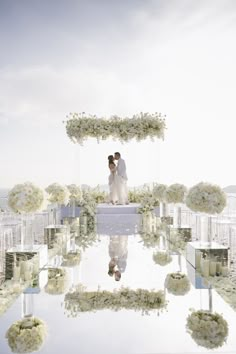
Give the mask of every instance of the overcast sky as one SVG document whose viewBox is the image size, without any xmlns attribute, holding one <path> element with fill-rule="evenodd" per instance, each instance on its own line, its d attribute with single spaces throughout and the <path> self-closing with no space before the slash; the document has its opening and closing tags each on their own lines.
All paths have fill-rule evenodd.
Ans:
<svg viewBox="0 0 236 354">
<path fill-rule="evenodd" d="M 0 187 L 9 187 L 28 180 L 44 187 L 53 182 L 68 183 L 106 184 L 108 175 L 107 155 L 119 150 L 127 162 L 129 185 L 137 185 L 155 180 L 167 184 L 179 182 L 189 186 L 200 181 L 214 182 L 223 186 L 236 183 L 236 44 L 236 2 L 232 0 L 148 0 L 142 1 L 114 0 L 49 0 L 0 0 L 0 164 L 1 168 Z M 83 147 L 73 144 L 66 135 L 65 127 L 62 122 L 68 113 L 82 111 L 100 116 L 120 115 L 129 116 L 139 112 L 160 112 L 166 115 L 167 130 L 165 141 L 122 144 L 111 141 L 98 144 L 90 139 Z"/>
</svg>

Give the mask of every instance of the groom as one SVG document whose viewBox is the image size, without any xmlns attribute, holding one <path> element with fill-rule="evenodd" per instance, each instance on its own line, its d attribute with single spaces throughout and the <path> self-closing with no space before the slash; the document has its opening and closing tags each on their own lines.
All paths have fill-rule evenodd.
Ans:
<svg viewBox="0 0 236 354">
<path fill-rule="evenodd" d="M 114 157 L 114 159 L 118 161 L 117 166 L 117 172 L 118 176 L 120 176 L 122 183 L 123 186 L 122 187 L 118 192 L 118 204 L 129 204 L 128 200 L 128 196 L 127 179 L 128 181 L 126 170 L 126 165 L 124 159 L 121 158 L 121 154 L 119 152 L 115 152 Z"/>
</svg>

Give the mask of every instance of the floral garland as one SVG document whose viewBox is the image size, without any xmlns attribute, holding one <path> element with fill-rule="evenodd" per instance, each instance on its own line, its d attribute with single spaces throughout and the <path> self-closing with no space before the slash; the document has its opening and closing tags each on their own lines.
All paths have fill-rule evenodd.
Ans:
<svg viewBox="0 0 236 354">
<path fill-rule="evenodd" d="M 170 254 L 166 251 L 158 251 L 154 253 L 153 254 L 153 261 L 157 264 L 161 266 L 165 266 L 170 263 L 172 262 L 172 258 Z"/>
<path fill-rule="evenodd" d="M 200 346 L 204 347 L 208 349 L 212 349 L 220 347 L 225 343 L 228 335 L 228 324 L 220 314 L 202 310 L 192 312 L 187 319 L 187 330 L 191 335 L 195 342 Z"/>
<path fill-rule="evenodd" d="M 8 330 L 7 329 L 6 336 L 7 340 L 12 352 L 17 353 L 29 353 L 34 351 L 38 351 L 42 345 L 46 337 L 47 333 L 46 324 L 41 320 L 37 318 L 33 317 L 27 317 L 23 319 L 15 322 L 14 322 Z"/>
<path fill-rule="evenodd" d="M 63 256 L 63 261 L 62 266 L 67 267 L 73 267 L 79 265 L 81 261 L 81 253 L 79 251 L 75 251 L 75 252 L 72 251 Z"/>
<path fill-rule="evenodd" d="M 196 212 L 201 212 L 209 214 L 218 214 L 222 212 L 226 205 L 226 195 L 223 191 L 219 186 L 207 183 L 201 182 L 190 189 L 187 195 L 186 200 L 186 205 L 192 210 Z"/>
<path fill-rule="evenodd" d="M 28 182 L 23 183 L 25 184 L 19 184 L 15 185 L 11 191 L 9 193 L 8 203 L 10 208 L 15 212 L 18 213 L 28 213 L 37 211 L 42 205 L 44 198 L 43 191 L 33 184 L 34 183 Z"/>
<path fill-rule="evenodd" d="M 54 183 L 50 185 L 45 189 L 46 191 L 49 195 L 49 201 L 52 203 L 65 204 L 67 201 L 68 196 L 68 192 L 67 188 L 57 183 Z"/>
<path fill-rule="evenodd" d="M 78 186 L 74 184 L 70 184 L 72 185 L 67 185 L 67 188 L 69 192 L 69 199 L 70 203 L 79 203 L 81 200 L 82 196 L 82 192 L 79 186 Z"/>
<path fill-rule="evenodd" d="M 157 309 L 159 310 L 165 308 L 167 304 L 165 297 L 164 291 L 160 290 L 158 291 L 142 289 L 137 289 L 135 290 L 123 287 L 118 290 L 113 290 L 113 292 L 98 289 L 97 291 L 87 292 L 80 284 L 75 291 L 66 294 L 65 299 L 65 308 L 73 317 L 81 312 L 94 311 L 106 309 L 110 309 L 116 311 L 123 309 L 128 309 L 138 311 L 142 310 L 143 314 L 147 314 L 151 310 Z"/>
<path fill-rule="evenodd" d="M 169 203 L 183 203 L 185 199 L 187 193 L 187 189 L 183 184 L 179 184 L 177 183 L 169 186 L 166 191 L 166 201 Z"/>
<path fill-rule="evenodd" d="M 67 285 L 68 281 L 67 274 L 66 270 L 61 268 L 50 268 L 48 271 L 48 281 L 45 287 L 45 290 L 48 294 L 55 295 L 63 294 L 65 292 Z"/>
<path fill-rule="evenodd" d="M 84 114 L 70 113 L 66 124 L 66 131 L 69 138 L 74 142 L 82 145 L 85 140 L 90 137 L 97 138 L 98 143 L 100 139 L 105 140 L 112 137 L 123 142 L 127 142 L 133 139 L 140 141 L 149 137 L 153 140 L 155 138 L 160 138 L 164 139 L 164 132 L 166 128 L 165 117 L 164 119 L 160 113 L 149 114 L 151 113 L 142 113 L 135 115 L 131 118 L 121 118 L 117 116 L 114 116 L 109 119 L 99 118 L 91 115 L 85 116 Z"/>
<path fill-rule="evenodd" d="M 154 197 L 156 197 L 160 202 L 164 202 L 166 201 L 166 197 L 167 185 L 163 184 L 158 184 L 154 185 L 153 189 L 153 193 Z"/>
<path fill-rule="evenodd" d="M 179 296 L 180 295 L 184 295 L 188 293 L 190 289 L 190 283 L 188 278 L 185 274 L 178 272 L 174 273 L 171 273 L 166 276 L 165 282 L 165 286 L 169 293 Z"/>
</svg>

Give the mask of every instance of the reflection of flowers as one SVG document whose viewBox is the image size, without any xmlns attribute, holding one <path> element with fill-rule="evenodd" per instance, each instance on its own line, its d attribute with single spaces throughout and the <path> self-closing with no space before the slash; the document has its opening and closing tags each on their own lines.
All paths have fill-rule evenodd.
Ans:
<svg viewBox="0 0 236 354">
<path fill-rule="evenodd" d="M 184 251 L 186 247 L 187 241 L 187 239 L 185 242 L 184 235 L 184 231 L 175 230 L 171 230 L 170 233 L 169 238 L 168 240 L 170 241 L 169 246 L 170 250 L 177 251 Z"/>
<path fill-rule="evenodd" d="M 167 288 L 168 292 L 174 295 L 184 295 L 189 292 L 190 288 L 190 283 L 188 277 L 184 274 L 178 272 L 176 273 L 172 273 L 168 274 L 165 280 L 165 287 Z"/>
<path fill-rule="evenodd" d="M 169 186 L 166 191 L 166 201 L 169 203 L 183 203 L 187 192 L 187 188 L 184 185 L 176 183 Z"/>
<path fill-rule="evenodd" d="M 226 195 L 223 191 L 219 186 L 207 183 L 201 182 L 190 189 L 187 195 L 186 200 L 186 205 L 192 210 L 196 212 L 201 212 L 210 214 L 221 213 L 226 205 Z"/>
<path fill-rule="evenodd" d="M 46 328 L 46 324 L 41 320 L 37 318 L 33 317 L 26 317 L 23 319 L 15 322 L 8 330 L 6 334 L 6 338 L 8 339 L 8 343 L 13 353 L 28 353 L 38 351 L 42 345 L 47 333 Z"/>
<path fill-rule="evenodd" d="M 149 232 L 144 232 L 140 233 L 140 234 L 144 247 L 150 248 L 158 246 L 160 242 L 160 237 L 162 233 L 161 230 L 155 230 L 157 231 Z"/>
<path fill-rule="evenodd" d="M 109 119 L 101 118 L 98 119 L 96 116 L 73 113 L 70 114 L 66 123 L 66 129 L 68 137 L 74 142 L 76 142 L 82 145 L 84 141 L 89 137 L 92 137 L 104 140 L 112 136 L 115 139 L 126 142 L 135 138 L 138 142 L 148 137 L 152 139 L 155 137 L 164 139 L 165 120 L 160 113 L 155 113 L 153 114 L 140 112 L 142 113 L 137 114 L 130 118 L 121 118 L 117 116 L 114 116 Z"/>
<path fill-rule="evenodd" d="M 170 254 L 166 251 L 158 251 L 153 253 L 153 261 L 157 264 L 161 266 L 164 266 L 172 262 L 172 258 Z"/>
<path fill-rule="evenodd" d="M 48 281 L 45 287 L 45 291 L 50 294 L 55 295 L 63 294 L 65 292 L 67 285 L 68 281 L 67 274 L 66 270 L 61 268 L 50 268 L 48 271 Z"/>
<path fill-rule="evenodd" d="M 18 212 L 22 213 L 23 212 L 27 213 L 37 211 L 42 205 L 44 197 L 43 195 L 43 191 L 33 184 L 29 182 L 27 182 L 23 184 L 18 184 L 14 186 L 12 190 L 9 193 L 8 203 L 10 207 L 14 212 Z"/>
<path fill-rule="evenodd" d="M 228 335 L 228 325 L 222 316 L 217 313 L 212 313 L 208 311 L 200 310 L 191 313 L 188 317 L 186 326 L 188 331 L 197 344 L 203 347 L 210 349 L 221 347 L 225 342 Z"/>
<path fill-rule="evenodd" d="M 86 219 L 86 225 L 82 224 L 79 225 L 79 233 L 77 237 L 75 238 L 75 242 L 77 246 L 82 248 L 83 250 L 87 248 L 96 242 L 97 238 L 96 229 L 96 223 L 95 216 L 87 216 Z"/>
<path fill-rule="evenodd" d="M 48 194 L 50 195 L 49 197 L 49 201 L 52 203 L 65 204 L 68 196 L 68 192 L 67 188 L 57 183 L 54 183 L 50 185 L 45 189 Z"/>
<path fill-rule="evenodd" d="M 80 264 L 81 258 L 81 253 L 78 251 L 72 251 L 63 256 L 63 261 L 62 266 L 69 267 L 73 267 Z"/>
<path fill-rule="evenodd" d="M 113 292 L 98 289 L 97 291 L 87 292 L 82 286 L 78 286 L 75 292 L 67 293 L 65 297 L 65 308 L 72 316 L 76 316 L 80 312 L 94 311 L 98 310 L 109 309 L 116 311 L 123 309 L 129 309 L 137 311 L 141 310 L 145 313 L 147 313 L 151 310 L 158 309 L 164 309 L 167 305 L 164 293 L 162 290 L 156 291 L 153 290 L 139 289 L 134 290 L 127 288 L 122 287 L 118 290 L 113 290 Z"/>
</svg>

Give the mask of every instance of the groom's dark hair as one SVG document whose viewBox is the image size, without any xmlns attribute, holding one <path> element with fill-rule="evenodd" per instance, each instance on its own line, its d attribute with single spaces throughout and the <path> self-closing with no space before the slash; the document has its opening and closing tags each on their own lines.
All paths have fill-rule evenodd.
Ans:
<svg viewBox="0 0 236 354">
<path fill-rule="evenodd" d="M 115 152 L 115 156 L 116 155 L 119 157 L 121 157 L 121 154 L 119 152 Z"/>
</svg>

